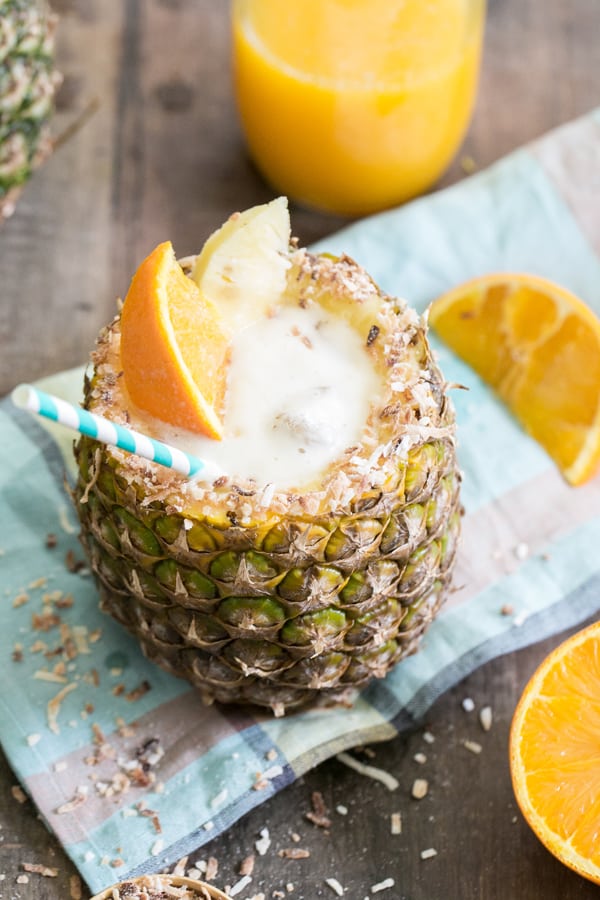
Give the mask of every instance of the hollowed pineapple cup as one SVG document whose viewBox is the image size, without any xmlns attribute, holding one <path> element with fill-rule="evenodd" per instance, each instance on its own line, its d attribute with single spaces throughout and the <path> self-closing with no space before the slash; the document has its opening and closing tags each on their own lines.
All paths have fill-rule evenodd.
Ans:
<svg viewBox="0 0 600 900">
<path fill-rule="evenodd" d="M 99 585 L 102 607 L 137 637 L 146 655 L 165 669 L 197 686 L 206 701 L 253 703 L 272 708 L 276 715 L 319 698 L 345 701 L 373 678 L 383 677 L 396 662 L 416 649 L 417 641 L 440 607 L 449 582 L 460 523 L 459 478 L 455 457 L 454 418 L 443 378 L 431 355 L 423 322 L 405 303 L 385 296 L 358 265 L 345 256 L 337 260 L 297 251 L 289 278 L 301 302 L 317 303 L 346 317 L 361 335 L 385 387 L 374 402 L 360 442 L 349 449 L 311 485 L 292 491 L 242 478 L 224 478 L 209 486 L 191 482 L 167 469 L 83 437 L 75 447 L 80 472 L 74 496 L 82 525 L 82 539 Z M 118 317 L 100 336 L 91 378 L 86 381 L 85 404 L 89 409 L 122 423 L 128 421 L 128 400 L 120 373 Z"/>
<path fill-rule="evenodd" d="M 172 887 L 186 887 L 190 893 L 194 892 L 199 900 L 231 900 L 226 894 L 209 884 L 191 878 L 169 875 L 151 875 L 133 879 L 113 885 L 91 898 L 91 900 L 113 900 L 117 890 L 117 896 L 121 897 L 120 890 L 126 885 L 131 885 L 148 890 L 150 883 L 154 891 Z M 129 893 L 123 893 L 123 900 L 133 895 Z M 173 893 L 165 893 L 164 897 L 171 897 Z"/>
</svg>

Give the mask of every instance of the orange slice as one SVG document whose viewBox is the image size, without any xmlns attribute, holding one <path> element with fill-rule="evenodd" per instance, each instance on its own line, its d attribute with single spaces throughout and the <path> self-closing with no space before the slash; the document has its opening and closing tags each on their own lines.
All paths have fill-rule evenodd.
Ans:
<svg viewBox="0 0 600 900">
<path fill-rule="evenodd" d="M 510 764 L 514 791 L 524 817 L 545 846 L 565 864 L 592 881 L 600 884 L 600 842 L 598 838 L 598 823 L 600 819 L 600 623 L 595 623 L 564 642 L 546 658 L 527 685 L 514 714 L 510 736 Z"/>
<path fill-rule="evenodd" d="M 437 299 L 430 309 L 430 322 L 445 342 L 494 388 L 522 425 L 546 449 L 570 484 L 577 485 L 589 480 L 600 468 L 600 320 L 581 300 L 561 286 L 535 275 L 498 273 L 484 276 L 465 283 Z"/>
<path fill-rule="evenodd" d="M 121 359 L 126 387 L 133 404 L 162 421 L 218 439 L 222 437 L 221 411 L 225 394 L 229 339 L 221 325 L 216 307 L 206 299 L 195 283 L 185 275 L 177 262 L 170 241 L 159 245 L 142 263 L 135 274 L 124 302 L 121 318 Z"/>
</svg>

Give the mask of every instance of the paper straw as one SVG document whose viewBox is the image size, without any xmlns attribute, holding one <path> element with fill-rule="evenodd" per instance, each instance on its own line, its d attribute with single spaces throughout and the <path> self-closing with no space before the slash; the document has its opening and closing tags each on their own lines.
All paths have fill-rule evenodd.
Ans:
<svg viewBox="0 0 600 900">
<path fill-rule="evenodd" d="M 113 422 L 27 384 L 16 386 L 12 393 L 12 401 L 17 407 L 28 410 L 95 439 L 100 442 L 111 445 L 169 468 L 189 477 L 195 477 L 199 480 L 213 481 L 224 473 L 213 463 L 188 454 L 170 445 L 151 438 L 125 426 Z"/>
</svg>

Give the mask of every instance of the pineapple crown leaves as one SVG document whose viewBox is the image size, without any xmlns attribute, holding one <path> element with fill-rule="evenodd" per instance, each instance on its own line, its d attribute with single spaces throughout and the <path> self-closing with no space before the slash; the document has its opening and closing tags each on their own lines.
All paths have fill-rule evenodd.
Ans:
<svg viewBox="0 0 600 900">
<path fill-rule="evenodd" d="M 61 79 L 53 66 L 53 53 L 55 18 L 44 5 L 32 4 L 31 0 L 0 0 L 0 198 L 12 188 L 23 183 L 29 176 L 32 170 L 48 154 L 49 142 L 46 132 L 46 123 L 52 112 L 55 92 Z"/>
</svg>

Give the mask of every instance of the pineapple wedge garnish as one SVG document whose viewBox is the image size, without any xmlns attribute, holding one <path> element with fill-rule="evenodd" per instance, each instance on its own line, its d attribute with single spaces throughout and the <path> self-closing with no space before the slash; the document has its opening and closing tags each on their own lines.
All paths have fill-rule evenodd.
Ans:
<svg viewBox="0 0 600 900">
<path fill-rule="evenodd" d="M 218 306 L 223 319 L 234 332 L 245 327 L 268 313 L 269 309 L 278 303 L 286 288 L 286 274 L 290 265 L 289 252 L 291 229 L 287 198 L 280 197 L 267 204 L 259 205 L 241 213 L 234 213 L 225 224 L 209 237 L 196 260 L 191 276 L 206 297 Z"/>
</svg>

